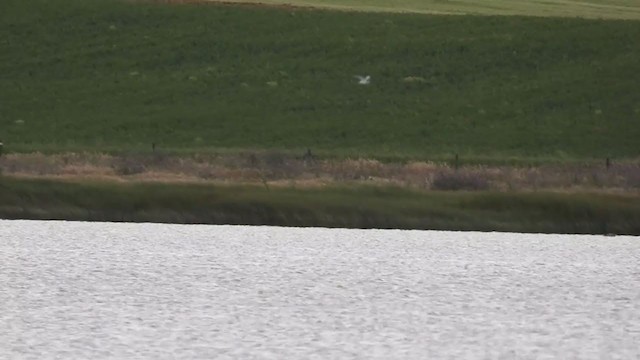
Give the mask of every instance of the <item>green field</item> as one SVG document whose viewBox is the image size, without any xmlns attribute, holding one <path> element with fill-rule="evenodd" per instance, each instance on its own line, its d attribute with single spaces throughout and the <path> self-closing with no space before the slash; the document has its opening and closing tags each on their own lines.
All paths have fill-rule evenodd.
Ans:
<svg viewBox="0 0 640 360">
<path fill-rule="evenodd" d="M 268 4 L 281 4 L 351 10 L 390 12 L 406 12 L 436 14 L 466 14 L 489 15 L 513 15 L 575 17 L 626 19 L 640 19 L 640 2 L 633 0 L 585 0 L 581 1 L 563 0 L 485 0 L 475 1 L 469 0 L 461 1 L 423 0 L 285 0 L 225 0 L 225 2 L 255 3 Z"/>
<path fill-rule="evenodd" d="M 438 159 L 457 153 L 467 159 L 545 159 L 638 158 L 640 148 L 640 21 L 521 17 L 461 16 L 323 11 L 203 4 L 175 5 L 119 2 L 108 0 L 3 0 L 0 6 L 0 137 L 7 151 L 149 151 L 153 142 L 163 149 L 178 152 L 204 152 L 267 149 L 301 152 L 307 148 L 324 155 Z M 354 75 L 371 75 L 371 85 L 358 85 Z M 635 3 L 620 1 L 608 3 L 628 7 Z"/>
<path fill-rule="evenodd" d="M 157 184 L 143 183 L 125 184 L 83 181 L 82 183 L 0 178 L 0 218 L 81 220 L 88 221 L 115 221 L 299 226 L 463 230 L 560 233 L 621 234 L 640 235 L 640 202 L 637 195 L 594 194 L 584 193 L 569 194 L 542 192 L 535 193 L 451 192 L 422 192 L 390 187 L 344 186 L 316 189 L 270 188 L 247 186 L 222 186 L 183 184 Z"/>
</svg>

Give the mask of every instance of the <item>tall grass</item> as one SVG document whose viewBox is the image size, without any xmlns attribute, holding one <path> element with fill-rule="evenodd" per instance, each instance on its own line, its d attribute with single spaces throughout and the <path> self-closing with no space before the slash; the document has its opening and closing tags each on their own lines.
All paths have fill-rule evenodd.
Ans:
<svg viewBox="0 0 640 360">
<path fill-rule="evenodd" d="M 637 195 L 534 193 L 509 194 L 490 192 L 427 193 L 390 187 L 326 187 L 321 189 L 267 188 L 256 186 L 216 186 L 204 185 L 126 184 L 95 182 L 62 182 L 0 178 L 0 218 L 13 218 L 192 223 L 381 228 L 504 231 L 528 232 L 640 234 L 640 200 Z"/>
<path fill-rule="evenodd" d="M 640 156 L 640 81 L 640 22 L 512 17 L 445 16 L 317 11 L 195 4 L 181 5 L 118 2 L 110 0 L 3 0 L 0 6 L 0 136 L 6 151 L 150 151 L 153 142 L 170 151 L 210 151 L 220 149 L 275 149 L 300 152 L 307 148 L 329 156 L 404 157 L 426 159 L 449 158 L 458 152 L 463 158 L 504 159 L 511 157 L 548 159 L 629 158 Z M 353 75 L 372 75 L 370 86 L 358 85 Z"/>
</svg>

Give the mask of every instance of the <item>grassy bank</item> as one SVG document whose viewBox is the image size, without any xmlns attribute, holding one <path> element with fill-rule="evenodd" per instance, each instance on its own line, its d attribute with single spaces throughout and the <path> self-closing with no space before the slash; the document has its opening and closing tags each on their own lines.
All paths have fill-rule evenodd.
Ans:
<svg viewBox="0 0 640 360">
<path fill-rule="evenodd" d="M 640 198 L 636 195 L 578 194 L 553 193 L 435 192 L 422 192 L 392 188 L 370 187 L 329 187 L 314 189 L 272 188 L 245 186 L 176 185 L 133 183 L 125 184 L 98 182 L 59 182 L 43 180 L 18 180 L 4 177 L 0 181 L 0 218 L 152 222 L 303 226 L 497 231 L 568 233 L 608 233 L 640 235 Z"/>
<path fill-rule="evenodd" d="M 450 159 L 455 152 L 465 159 L 542 159 L 633 158 L 639 156 L 640 120 L 640 41 L 640 21 L 613 21 L 558 18 L 447 16 L 319 11 L 195 4 L 181 5 L 118 2 L 109 0 L 4 0 L 0 6 L 0 137 L 7 151 L 150 151 L 152 142 L 164 150 L 182 152 L 222 149 L 276 149 L 301 153 L 307 148 L 327 156 L 354 156 L 426 159 Z M 372 75 L 369 86 L 358 85 L 353 75 Z"/>
</svg>

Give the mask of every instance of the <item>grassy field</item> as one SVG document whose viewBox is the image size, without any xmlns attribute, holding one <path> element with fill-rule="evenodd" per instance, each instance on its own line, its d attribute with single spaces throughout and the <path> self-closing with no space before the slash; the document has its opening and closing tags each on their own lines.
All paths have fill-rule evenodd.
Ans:
<svg viewBox="0 0 640 360">
<path fill-rule="evenodd" d="M 498 0 L 464 1 L 416 0 L 270 0 L 224 0 L 224 2 L 255 3 L 279 5 L 279 4 L 365 11 L 400 12 L 408 12 L 434 14 L 466 14 L 489 15 L 511 15 L 575 17 L 625 19 L 640 19 L 640 2 L 633 0 L 588 0 L 582 1 L 560 0 Z"/>
<path fill-rule="evenodd" d="M 567 160 L 597 158 L 637 158 L 640 154 L 640 21 L 594 20 L 559 18 L 458 16 L 294 10 L 290 9 L 202 4 L 179 5 L 119 2 L 108 0 L 3 0 L 0 6 L 0 138 L 7 151 L 150 151 L 152 142 L 171 152 L 206 152 L 243 149 L 275 149 L 301 154 L 306 148 L 327 156 L 363 156 L 381 158 L 449 159 L 456 152 L 466 159 L 534 159 Z M 371 75 L 371 85 L 358 85 L 354 75 Z"/>
<path fill-rule="evenodd" d="M 229 224 L 342 227 L 501 231 L 557 233 L 630 234 L 640 235 L 640 200 L 637 195 L 530 193 L 459 192 L 454 193 L 409 191 L 396 188 L 366 187 L 330 187 L 312 190 L 242 186 L 219 186 L 184 184 L 125 184 L 94 182 L 75 183 L 4 178 L 0 180 L 0 218 L 43 219 Z"/>
</svg>

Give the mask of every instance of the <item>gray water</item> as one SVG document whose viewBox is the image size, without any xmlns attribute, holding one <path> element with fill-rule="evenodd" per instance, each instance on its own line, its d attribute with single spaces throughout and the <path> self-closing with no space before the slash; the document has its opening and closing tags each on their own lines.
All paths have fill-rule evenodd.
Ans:
<svg viewBox="0 0 640 360">
<path fill-rule="evenodd" d="M 640 238 L 459 232 L 303 229 L 297 228 L 20 221 L 0 221 L 0 359 L 134 359 L 437 359 L 640 359 Z"/>
</svg>

